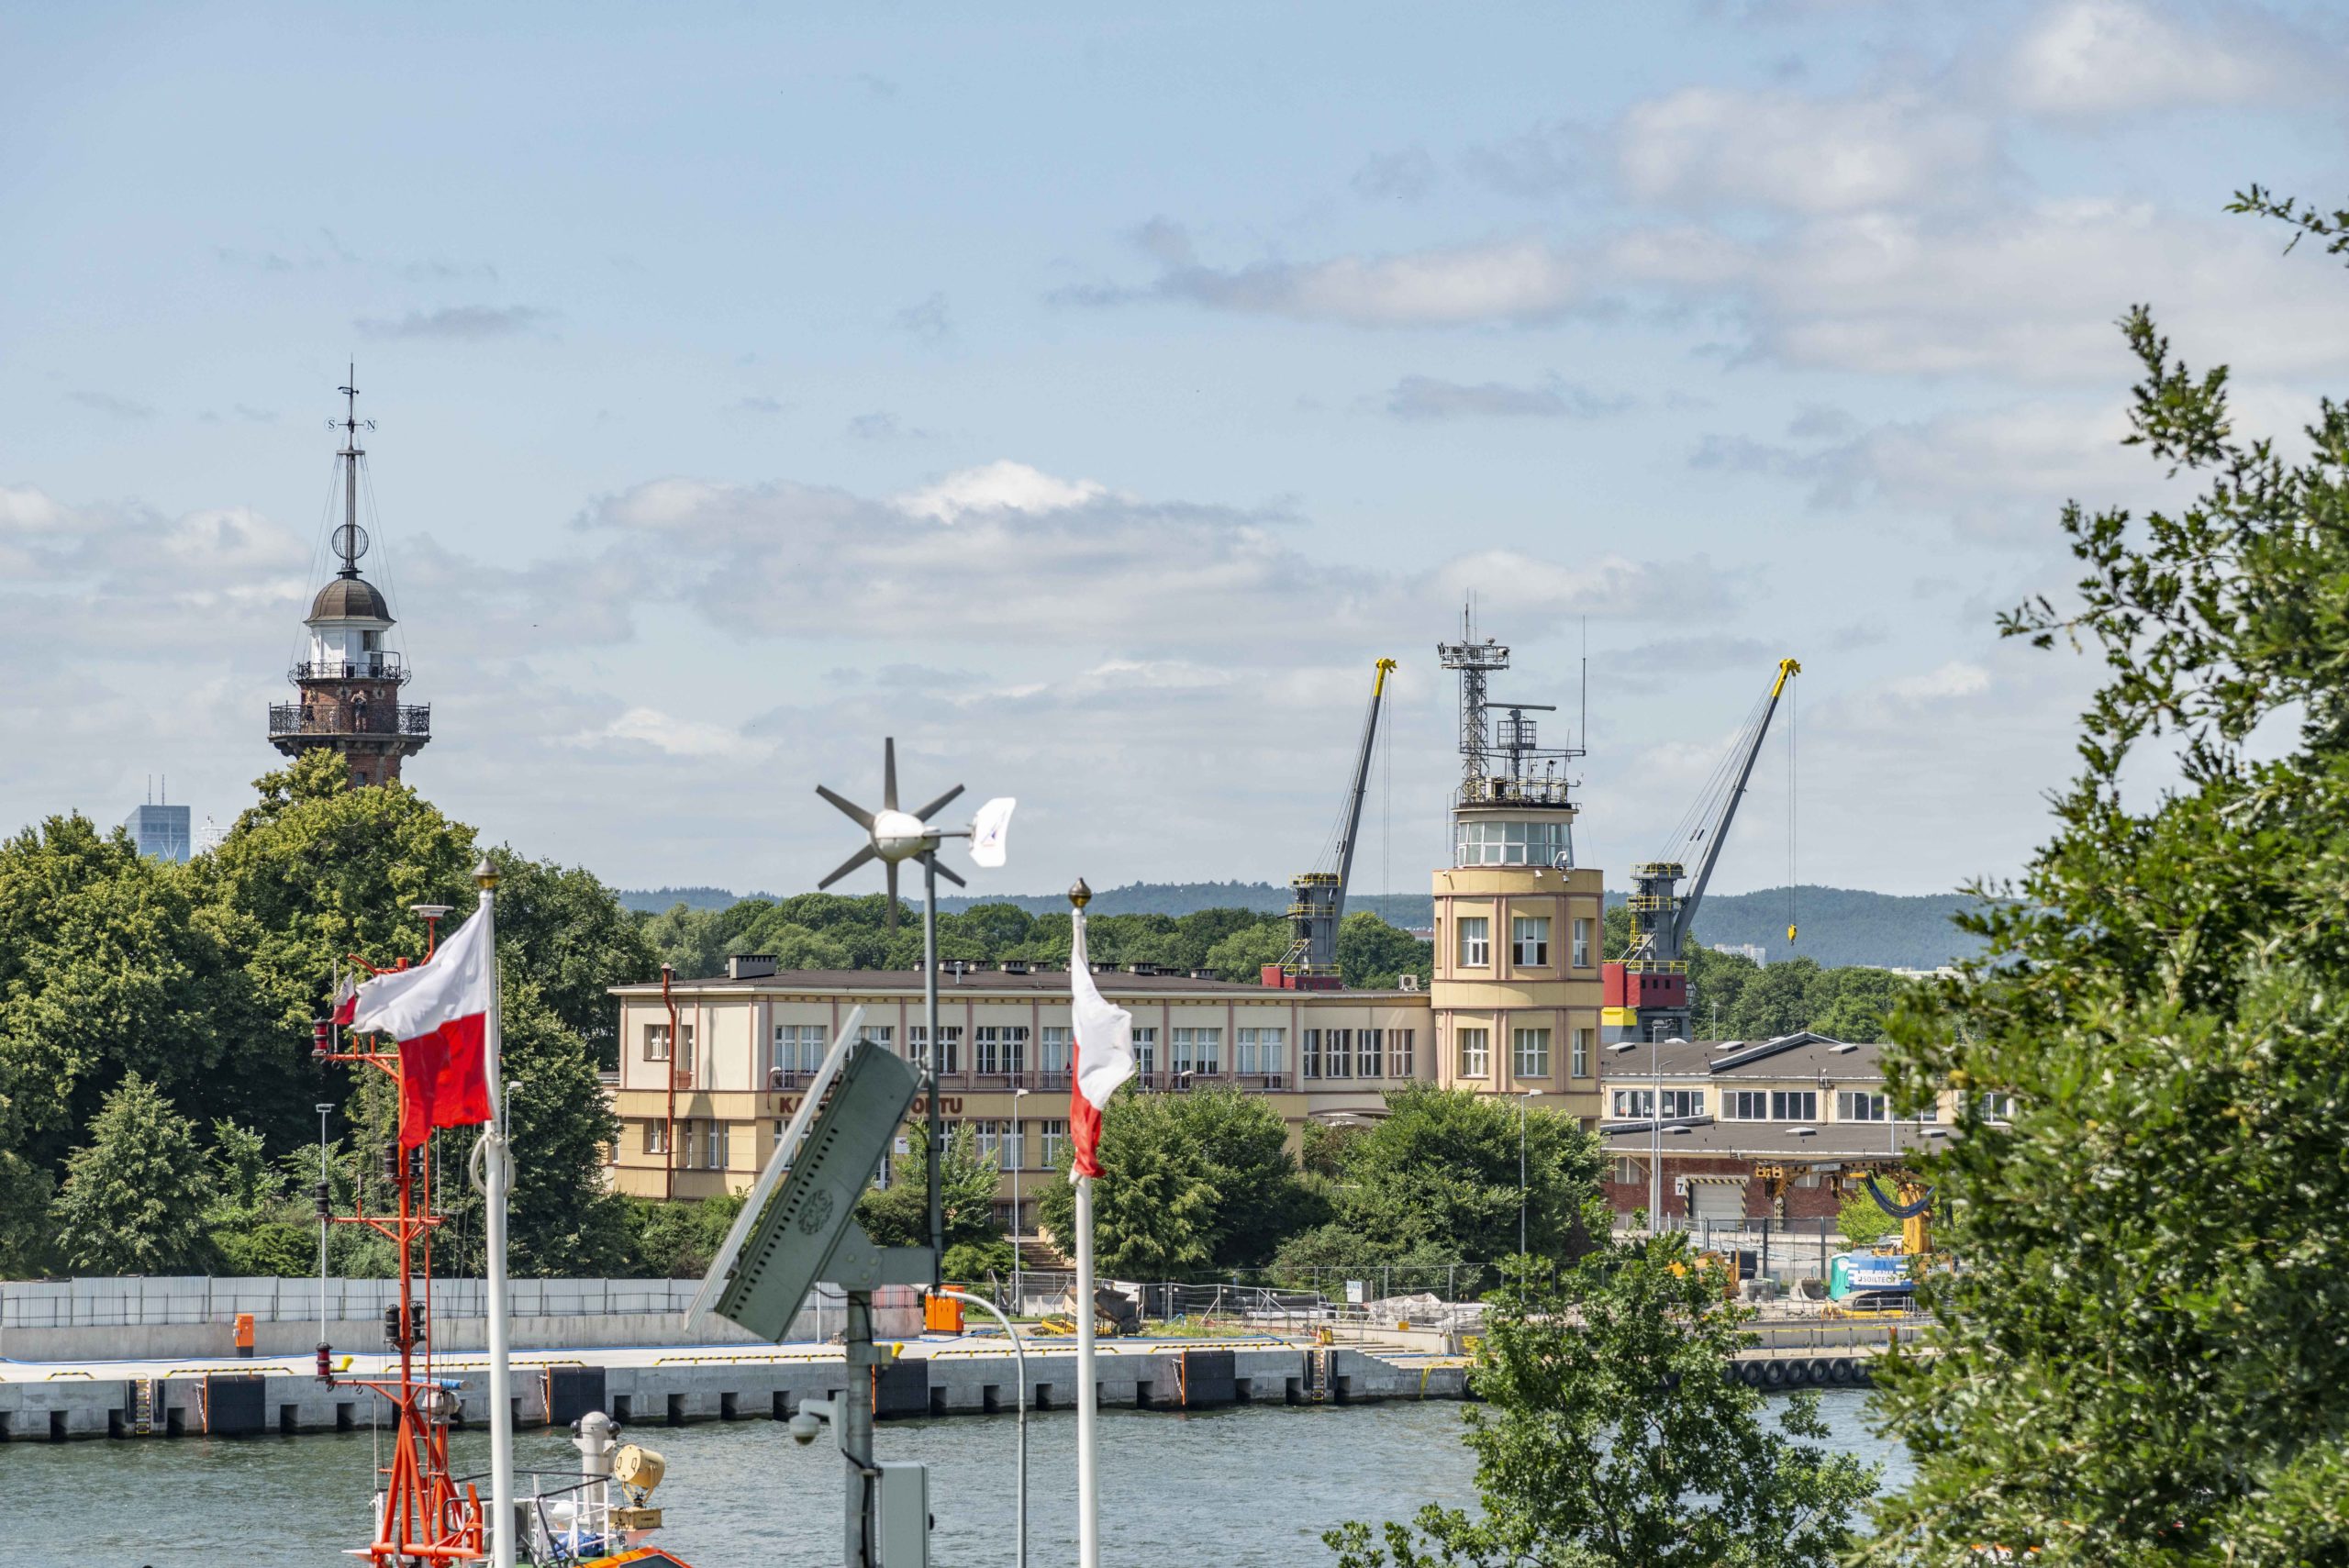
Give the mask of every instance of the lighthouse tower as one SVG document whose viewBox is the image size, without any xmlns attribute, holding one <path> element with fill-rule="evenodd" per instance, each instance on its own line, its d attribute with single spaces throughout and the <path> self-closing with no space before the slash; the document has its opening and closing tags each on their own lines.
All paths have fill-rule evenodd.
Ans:
<svg viewBox="0 0 2349 1568">
<path fill-rule="evenodd" d="M 401 703 L 401 691 L 410 676 L 399 653 L 385 646 L 394 620 L 384 595 L 359 573 L 371 540 L 356 518 L 359 465 L 365 453 L 357 441 L 358 431 L 373 425 L 355 419 L 355 384 L 338 389 L 346 396 L 345 445 L 336 455 L 344 484 L 345 518 L 331 536 L 340 570 L 317 594 L 305 624 L 309 628 L 306 656 L 289 671 L 299 701 L 270 706 L 270 742 L 289 758 L 311 749 L 331 749 L 346 757 L 353 785 L 381 784 L 399 779 L 403 762 L 429 741 L 429 706 Z"/>
</svg>

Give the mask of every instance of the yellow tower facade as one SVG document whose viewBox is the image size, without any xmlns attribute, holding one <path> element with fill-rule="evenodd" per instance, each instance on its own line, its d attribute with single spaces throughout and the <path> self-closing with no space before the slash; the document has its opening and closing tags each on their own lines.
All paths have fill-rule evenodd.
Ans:
<svg viewBox="0 0 2349 1568">
<path fill-rule="evenodd" d="M 1572 828 L 1577 813 L 1566 771 L 1579 749 L 1540 746 L 1533 713 L 1552 711 L 1548 706 L 1493 700 L 1486 689 L 1489 675 L 1508 666 L 1509 650 L 1464 628 L 1463 641 L 1439 646 L 1440 662 L 1461 674 L 1463 778 L 1453 803 L 1452 863 L 1432 874 L 1434 962 L 1431 999 L 1439 1084 L 1531 1098 L 1534 1106 L 1596 1120 L 1601 1114 L 1599 1084 L 1603 873 L 1575 863 Z"/>
</svg>

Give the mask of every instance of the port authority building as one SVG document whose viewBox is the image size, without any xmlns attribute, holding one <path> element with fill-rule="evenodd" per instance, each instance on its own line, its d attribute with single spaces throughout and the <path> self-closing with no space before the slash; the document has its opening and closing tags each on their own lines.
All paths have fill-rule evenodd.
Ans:
<svg viewBox="0 0 2349 1568">
<path fill-rule="evenodd" d="M 1661 1144 L 1666 1215 L 1744 1211 L 1799 1216 L 1836 1199 L 1829 1171 L 1843 1143 L 1914 1136 L 1916 1125 L 1887 1129 L 1876 1051 L 1809 1036 L 1746 1044 L 1627 1043 L 1642 1021 L 1653 1036 L 1686 1018 L 1685 991 L 1664 996 L 1653 1021 L 1626 1006 L 1625 963 L 1601 962 L 1602 872 L 1575 862 L 1569 749 L 1543 749 L 1523 708 L 1487 719 L 1485 677 L 1508 666 L 1508 649 L 1465 633 L 1439 655 L 1463 680 L 1463 777 L 1452 799 L 1453 863 L 1432 873 L 1434 962 L 1427 988 L 1359 989 L 1340 984 L 1332 949 L 1345 877 L 1317 871 L 1294 879 L 1292 956 L 1252 984 L 1141 964 L 1095 967 L 1102 995 L 1132 1014 L 1139 1093 L 1182 1093 L 1219 1086 L 1264 1096 L 1290 1126 L 1375 1120 L 1391 1091 L 1419 1082 L 1493 1094 L 1602 1129 L 1610 1161 L 1607 1190 L 1620 1212 L 1647 1206 L 1649 1142 Z M 613 1184 L 631 1195 L 691 1201 L 749 1188 L 852 1010 L 863 1009 L 858 1047 L 929 1059 L 920 971 L 781 971 L 771 959 L 744 954 L 718 975 L 615 987 L 621 1051 L 613 1103 L 622 1131 L 613 1155 Z M 947 961 L 941 965 L 937 1084 L 949 1132 L 966 1127 L 1003 1172 L 998 1201 L 1064 1172 L 1072 1049 L 1070 975 L 1064 971 Z M 1666 992 L 1686 973 L 1675 948 L 1632 957 L 1643 991 Z M 1660 1088 L 1664 1127 L 1648 1138 Z"/>
</svg>

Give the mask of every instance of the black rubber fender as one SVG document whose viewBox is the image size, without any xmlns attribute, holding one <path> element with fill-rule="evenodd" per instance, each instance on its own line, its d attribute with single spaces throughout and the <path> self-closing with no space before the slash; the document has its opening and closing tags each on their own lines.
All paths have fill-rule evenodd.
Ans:
<svg viewBox="0 0 2349 1568">
<path fill-rule="evenodd" d="M 1854 1360 L 1848 1357 L 1837 1357 L 1829 1363 L 1830 1381 L 1836 1386 L 1847 1386 L 1858 1380 L 1858 1370 Z"/>
<path fill-rule="evenodd" d="M 1787 1381 L 1787 1365 L 1783 1362 L 1773 1360 L 1763 1363 L 1763 1385 L 1766 1388 L 1775 1390 L 1784 1387 Z"/>
</svg>

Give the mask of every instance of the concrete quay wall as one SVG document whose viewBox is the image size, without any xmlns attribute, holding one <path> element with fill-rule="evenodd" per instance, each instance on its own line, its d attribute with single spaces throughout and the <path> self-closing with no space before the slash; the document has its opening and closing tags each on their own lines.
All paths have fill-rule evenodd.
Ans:
<svg viewBox="0 0 2349 1568">
<path fill-rule="evenodd" d="M 58 1375 L 45 1381 L 0 1382 L 0 1441 L 67 1440 L 84 1438 L 288 1435 L 362 1429 L 376 1418 L 379 1396 L 365 1388 L 275 1371 L 248 1374 L 220 1364 L 167 1369 L 148 1380 L 150 1432 L 138 1433 L 139 1378 Z M 712 1420 L 785 1419 L 803 1399 L 828 1399 L 842 1390 L 847 1368 L 836 1348 L 812 1347 L 759 1354 L 712 1348 L 646 1364 L 599 1364 L 592 1353 L 513 1369 L 507 1392 L 519 1427 L 566 1424 L 586 1408 L 600 1408 L 632 1429 Z M 1210 1342 L 1105 1351 L 1096 1365 L 1100 1406 L 1179 1411 L 1250 1405 L 1353 1404 L 1469 1397 L 1466 1366 L 1455 1359 L 1291 1345 L 1229 1350 L 1229 1362 L 1203 1362 L 1196 1352 L 1220 1349 Z M 1008 1412 L 1016 1407 L 1019 1374 L 1016 1358 L 994 1347 L 940 1349 L 926 1354 L 912 1347 L 881 1372 L 876 1401 L 883 1419 Z M 1749 1351 L 1737 1359 L 1745 1382 L 1768 1390 L 1866 1384 L 1871 1351 L 1854 1350 L 1807 1351 Z M 1074 1349 L 1030 1350 L 1027 1367 L 1030 1409 L 1048 1414 L 1074 1407 Z M 478 1426 L 488 1421 L 488 1373 L 478 1362 L 443 1357 L 435 1372 L 457 1385 L 462 1424 Z"/>
</svg>

